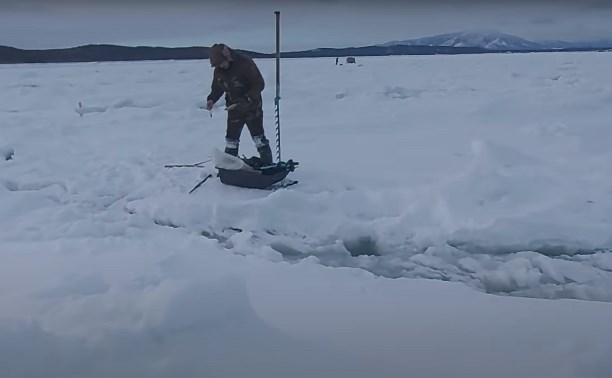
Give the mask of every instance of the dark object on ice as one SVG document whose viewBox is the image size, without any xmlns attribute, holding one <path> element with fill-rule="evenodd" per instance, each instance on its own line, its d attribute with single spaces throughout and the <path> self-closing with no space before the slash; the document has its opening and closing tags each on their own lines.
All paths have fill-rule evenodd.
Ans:
<svg viewBox="0 0 612 378">
<path fill-rule="evenodd" d="M 198 183 L 189 193 L 190 194 L 194 192 L 197 189 L 213 175 L 209 174 L 206 177 Z"/>
<path fill-rule="evenodd" d="M 356 63 L 356 59 L 353 57 L 347 57 L 346 59 L 346 63 L 350 64 L 355 63 Z"/>
<path fill-rule="evenodd" d="M 254 157 L 241 159 L 245 164 L 244 168 L 236 169 L 232 169 L 217 167 L 218 171 L 218 176 L 221 182 L 227 185 L 253 189 L 267 189 L 271 187 L 275 184 L 285 179 L 288 174 L 293 171 L 299 163 L 292 160 L 285 162 L 280 162 L 273 164 L 262 166 L 260 157 Z M 296 181 L 292 181 L 282 185 L 284 187 L 298 183 Z"/>
<path fill-rule="evenodd" d="M 166 168 L 204 168 L 204 164 L 209 162 L 213 160 L 212 159 L 208 159 L 197 163 L 189 164 L 167 164 L 163 166 Z"/>
<path fill-rule="evenodd" d="M 2 149 L 0 147 L 0 155 L 3 156 L 5 161 L 12 160 L 12 159 L 14 155 L 14 151 L 12 148 Z"/>
</svg>

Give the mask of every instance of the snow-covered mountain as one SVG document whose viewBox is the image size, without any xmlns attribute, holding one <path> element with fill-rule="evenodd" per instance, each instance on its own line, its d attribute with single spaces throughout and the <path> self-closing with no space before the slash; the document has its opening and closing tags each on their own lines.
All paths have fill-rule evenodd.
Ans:
<svg viewBox="0 0 612 378">
<path fill-rule="evenodd" d="M 541 41 L 532 41 L 516 36 L 495 31 L 462 31 L 464 32 L 449 33 L 432 36 L 413 39 L 392 41 L 382 44 L 382 46 L 407 45 L 441 46 L 460 47 L 479 47 L 492 50 L 522 50 L 545 49 L 572 48 L 603 48 L 612 47 L 612 40 L 607 40 L 568 42 L 559 40 Z"/>
<path fill-rule="evenodd" d="M 414 39 L 393 41 L 382 44 L 385 46 L 402 45 L 448 46 L 455 47 L 480 47 L 488 49 L 502 50 L 509 49 L 515 50 L 536 49 L 543 47 L 539 44 L 516 36 L 493 31 L 463 31 L 465 32 L 449 33 Z"/>
</svg>

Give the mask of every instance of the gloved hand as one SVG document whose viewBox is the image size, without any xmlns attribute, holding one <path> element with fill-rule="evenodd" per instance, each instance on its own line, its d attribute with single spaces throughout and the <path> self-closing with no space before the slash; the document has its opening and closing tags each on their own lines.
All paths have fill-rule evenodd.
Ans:
<svg viewBox="0 0 612 378">
<path fill-rule="evenodd" d="M 251 99 L 247 96 L 239 98 L 238 103 L 237 110 L 241 111 L 245 111 L 248 110 L 252 103 Z"/>
</svg>

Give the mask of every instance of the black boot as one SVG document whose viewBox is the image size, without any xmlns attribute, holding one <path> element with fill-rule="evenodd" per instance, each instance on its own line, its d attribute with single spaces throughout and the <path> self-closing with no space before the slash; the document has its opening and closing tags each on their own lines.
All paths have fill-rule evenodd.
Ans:
<svg viewBox="0 0 612 378">
<path fill-rule="evenodd" d="M 224 152 L 233 156 L 238 156 L 238 148 L 230 148 L 226 147 Z"/>
<path fill-rule="evenodd" d="M 260 155 L 260 162 L 261 166 L 273 165 L 273 161 L 271 149 L 269 145 L 269 140 L 262 134 L 258 135 L 252 137 L 258 151 Z"/>
<path fill-rule="evenodd" d="M 226 142 L 225 153 L 229 154 L 233 156 L 238 156 L 239 148 L 239 140 L 232 139 L 226 138 Z"/>
<path fill-rule="evenodd" d="M 261 163 L 262 166 L 272 165 L 273 161 L 271 148 L 270 148 L 269 144 L 265 144 L 267 145 L 262 146 L 257 149 L 260 155 Z"/>
</svg>

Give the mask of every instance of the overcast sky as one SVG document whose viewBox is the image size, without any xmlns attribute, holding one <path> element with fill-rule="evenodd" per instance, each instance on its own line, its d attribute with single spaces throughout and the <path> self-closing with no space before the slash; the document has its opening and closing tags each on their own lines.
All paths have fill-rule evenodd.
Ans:
<svg viewBox="0 0 612 378">
<path fill-rule="evenodd" d="M 480 29 L 496 30 L 533 40 L 546 39 L 580 40 L 605 38 L 612 39 L 612 0 L 533 0 L 403 0 L 286 0 L 282 1 L 270 0 L 166 0 L 0 0 L 0 44 L 23 48 L 48 48 L 69 47 L 92 43 L 105 43 L 129 45 L 176 46 L 208 46 L 216 42 L 223 42 L 235 48 L 265 52 L 273 52 L 275 48 L 275 10 L 281 10 L 281 49 L 286 51 L 325 47 L 360 46 L 458 31 Z"/>
</svg>

